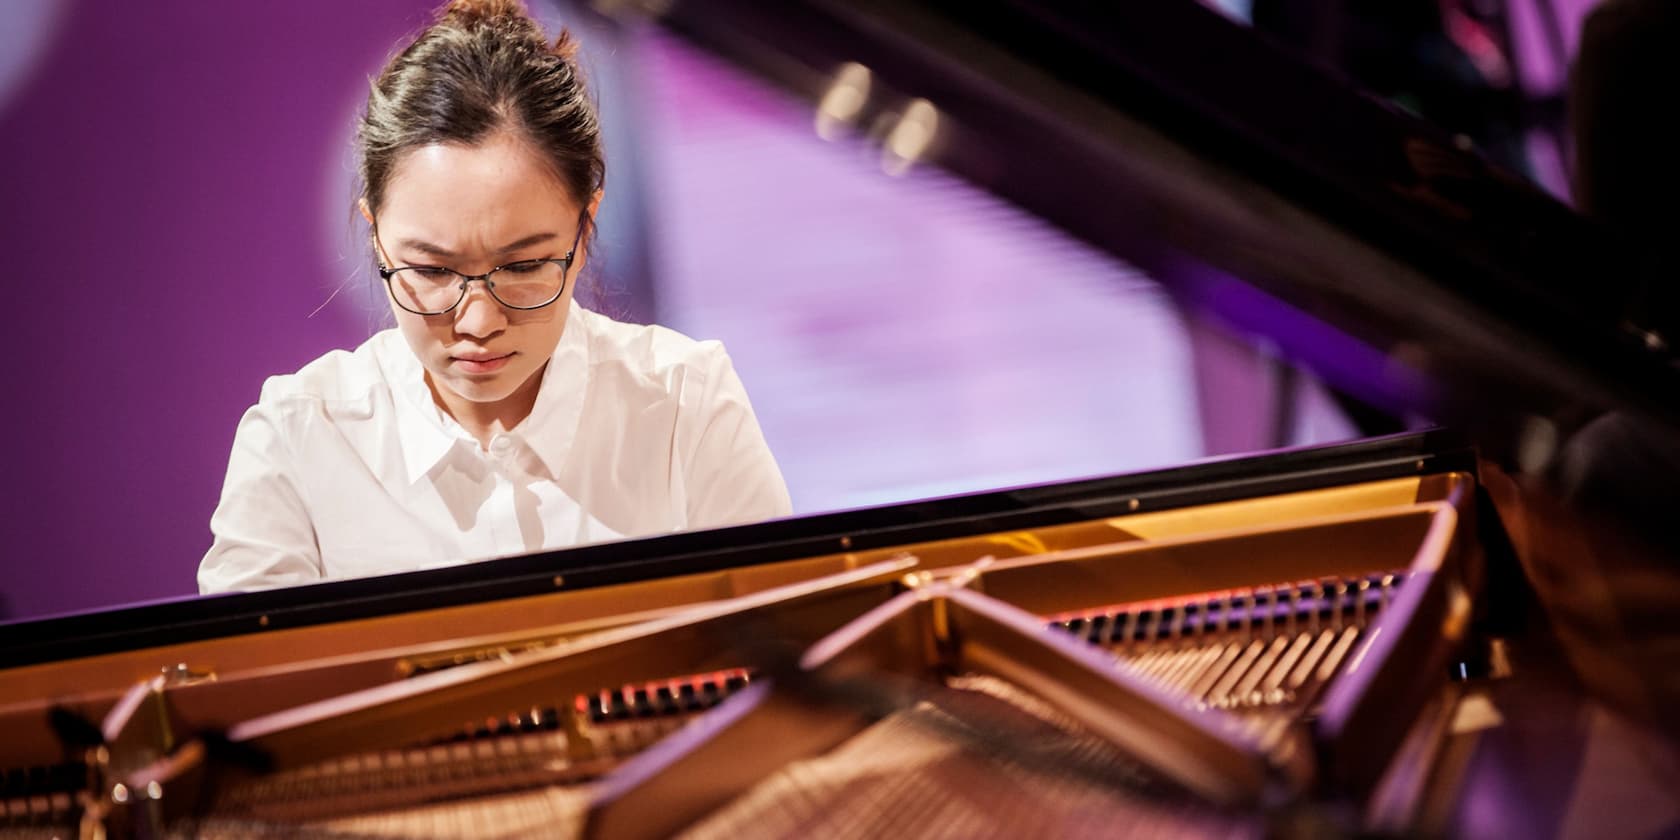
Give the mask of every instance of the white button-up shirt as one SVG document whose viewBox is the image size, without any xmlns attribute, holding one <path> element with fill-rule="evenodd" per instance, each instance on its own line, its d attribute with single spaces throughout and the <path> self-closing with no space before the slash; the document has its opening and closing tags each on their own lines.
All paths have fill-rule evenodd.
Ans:
<svg viewBox="0 0 1680 840">
<path fill-rule="evenodd" d="M 221 499 L 210 521 L 214 539 L 197 575 L 202 592 L 255 589 L 427 568 L 593 542 L 762 520 L 791 513 L 789 497 L 728 354 L 718 341 L 697 342 L 666 328 L 618 323 L 574 304 L 529 416 L 484 447 L 435 405 L 419 362 L 397 330 L 382 331 L 353 352 L 333 351 L 291 375 L 271 377 L 238 425 Z"/>
</svg>

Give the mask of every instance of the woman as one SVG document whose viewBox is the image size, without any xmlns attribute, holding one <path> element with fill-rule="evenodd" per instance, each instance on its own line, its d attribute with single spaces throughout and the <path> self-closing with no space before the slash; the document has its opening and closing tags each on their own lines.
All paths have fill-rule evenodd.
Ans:
<svg viewBox="0 0 1680 840">
<path fill-rule="evenodd" d="M 696 342 L 666 329 L 617 323 L 573 304 L 575 284 L 586 263 L 605 176 L 599 129 L 567 33 L 552 45 L 515 0 L 455 0 L 437 22 L 389 63 L 375 80 L 358 133 L 363 194 L 359 203 L 396 323 L 352 352 L 333 351 L 291 375 L 271 378 L 238 426 L 222 496 L 210 523 L 215 539 L 198 572 L 202 592 L 261 588 L 424 568 L 618 538 L 751 521 L 790 513 L 788 494 L 728 356 L 718 342 Z"/>
</svg>

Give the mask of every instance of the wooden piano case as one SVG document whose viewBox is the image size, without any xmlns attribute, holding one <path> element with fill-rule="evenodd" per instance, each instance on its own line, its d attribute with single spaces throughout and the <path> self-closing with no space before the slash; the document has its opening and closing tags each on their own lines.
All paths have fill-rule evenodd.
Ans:
<svg viewBox="0 0 1680 840">
<path fill-rule="evenodd" d="M 548 828 L 596 836 L 652 836 L 687 831 L 778 834 L 772 802 L 834 801 L 798 824 L 808 829 L 855 807 L 855 782 L 776 794 L 812 766 L 870 778 L 939 779 L 915 759 L 882 773 L 841 757 L 904 725 L 975 763 L 1015 768 L 1032 778 L 1018 802 L 996 802 L 998 819 L 1075 832 L 1069 813 L 1131 815 L 1143 806 L 1160 825 L 1268 833 L 1305 811 L 1341 830 L 1410 830 L 1439 782 L 1433 770 L 1454 701 L 1486 669 L 1489 545 L 1499 566 L 1498 528 L 1479 506 L 1474 454 L 1442 433 L 1425 433 L 1090 480 L 614 544 L 398 576 L 135 608 L 0 627 L 8 668 L 0 673 L 0 767 L 7 769 L 3 813 L 15 830 L 138 833 L 350 832 L 381 824 L 399 833 L 430 833 L 440 819 L 507 827 L 549 812 Z M 940 814 L 959 791 L 932 780 L 926 796 L 871 812 L 879 829 Z M 1083 759 L 1045 761 L 1031 745 L 1061 740 Z M 489 824 L 467 815 L 523 803 Z M 1096 810 L 1062 808 L 1065 787 Z"/>
</svg>

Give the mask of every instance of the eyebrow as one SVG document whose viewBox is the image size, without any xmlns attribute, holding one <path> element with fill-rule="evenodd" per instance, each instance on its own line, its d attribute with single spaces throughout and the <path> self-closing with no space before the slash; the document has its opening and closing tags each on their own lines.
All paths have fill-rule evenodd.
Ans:
<svg viewBox="0 0 1680 840">
<path fill-rule="evenodd" d="M 402 248 L 421 252 L 431 256 L 443 258 L 452 258 L 459 255 L 444 247 L 419 239 L 401 239 L 397 244 Z M 551 232 L 545 232 L 531 235 L 507 244 L 496 250 L 496 254 L 508 254 L 541 243 L 558 239 L 558 234 Z"/>
</svg>

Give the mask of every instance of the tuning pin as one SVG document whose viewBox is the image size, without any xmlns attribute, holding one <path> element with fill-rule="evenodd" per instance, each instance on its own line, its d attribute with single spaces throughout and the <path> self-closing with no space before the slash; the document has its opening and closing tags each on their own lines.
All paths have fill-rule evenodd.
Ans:
<svg viewBox="0 0 1680 840">
<path fill-rule="evenodd" d="M 1315 583 L 1315 615 L 1318 621 L 1314 624 L 1316 629 L 1320 624 L 1329 624 L 1335 627 L 1335 611 L 1337 605 L 1335 601 L 1335 584 L 1333 579 L 1321 578 Z"/>
<path fill-rule="evenodd" d="M 1111 617 L 1105 614 L 1098 614 L 1089 619 L 1083 638 L 1088 642 L 1095 644 L 1102 643 L 1106 629 Z"/>
<path fill-rule="evenodd" d="M 1270 586 L 1256 587 L 1252 599 L 1251 622 L 1261 628 L 1266 638 L 1272 637 L 1274 614 L 1273 607 L 1274 591 Z"/>
<path fill-rule="evenodd" d="M 679 709 L 676 692 L 670 684 L 657 686 L 653 693 L 653 698 L 655 709 L 659 714 L 666 715 L 675 714 Z"/>
<path fill-rule="evenodd" d="M 1160 611 L 1153 607 L 1147 607 L 1139 611 L 1139 623 L 1142 627 L 1141 632 L 1142 638 L 1146 643 L 1158 641 L 1160 636 Z"/>
<path fill-rule="evenodd" d="M 1331 583 L 1334 627 L 1340 628 L 1344 626 L 1350 594 L 1349 586 L 1345 580 L 1336 579 Z"/>
<path fill-rule="evenodd" d="M 1386 609 L 1394 594 L 1394 592 L 1399 580 L 1395 574 L 1385 574 L 1381 576 L 1379 587 L 1379 608 Z"/>
</svg>

